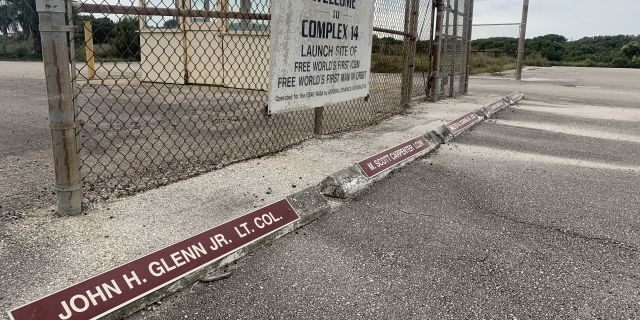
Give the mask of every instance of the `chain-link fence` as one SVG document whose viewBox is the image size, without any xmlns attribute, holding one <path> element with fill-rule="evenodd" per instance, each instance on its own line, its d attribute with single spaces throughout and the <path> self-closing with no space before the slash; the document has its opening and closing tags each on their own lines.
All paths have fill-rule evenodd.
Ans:
<svg viewBox="0 0 640 320">
<path fill-rule="evenodd" d="M 430 81 L 435 67 L 433 15 L 438 10 L 431 0 L 377 0 L 375 6 L 370 95 L 366 98 L 317 109 L 269 115 L 266 111 L 268 96 L 270 0 L 91 0 L 90 0 L 75 4 L 67 23 L 78 26 L 70 40 L 72 90 L 81 177 L 84 182 L 84 196 L 90 201 L 130 194 L 210 171 L 231 163 L 276 152 L 319 134 L 329 134 L 362 128 L 403 111 L 411 98 L 425 98 L 431 94 Z M 456 82 L 456 92 L 461 89 L 458 83 L 463 82 L 466 68 L 467 0 L 444 0 L 447 17 L 441 48 L 440 74 Z"/>
<path fill-rule="evenodd" d="M 473 25 L 473 39 L 471 42 L 470 69 L 472 74 L 491 74 L 498 75 L 505 71 L 516 69 L 520 29 L 521 23 L 505 23 L 503 24 L 479 24 Z"/>
<path fill-rule="evenodd" d="M 472 0 L 440 0 L 435 2 L 437 5 L 434 26 L 433 48 L 436 52 L 432 52 L 432 68 L 431 81 L 429 85 L 431 94 L 433 100 L 443 97 L 452 97 L 466 93 L 467 87 L 468 70 L 467 65 L 469 32 L 471 32 L 469 22 L 473 12 L 472 8 L 473 4 Z"/>
</svg>

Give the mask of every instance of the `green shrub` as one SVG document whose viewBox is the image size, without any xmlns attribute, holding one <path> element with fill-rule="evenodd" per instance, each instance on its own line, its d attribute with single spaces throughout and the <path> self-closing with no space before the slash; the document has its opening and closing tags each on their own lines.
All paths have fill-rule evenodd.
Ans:
<svg viewBox="0 0 640 320">
<path fill-rule="evenodd" d="M 372 57 L 371 68 L 371 72 L 378 73 L 398 73 L 402 72 L 402 56 L 390 55 L 385 55 L 373 54 Z"/>
<path fill-rule="evenodd" d="M 612 64 L 614 67 L 623 68 L 628 66 L 632 63 L 627 58 L 623 57 L 617 57 L 612 60 Z"/>
<path fill-rule="evenodd" d="M 103 60 L 107 59 L 115 54 L 113 47 L 109 44 L 105 43 L 101 44 L 98 44 L 94 45 L 94 57 L 98 60 Z"/>
<path fill-rule="evenodd" d="M 0 36 L 0 59 L 27 59 L 31 60 L 40 58 L 38 57 L 40 56 L 33 53 L 33 45 L 31 40 L 20 39 L 16 38 Z"/>
<path fill-rule="evenodd" d="M 537 54 L 530 55 L 526 57 L 524 64 L 528 66 L 548 67 L 550 64 L 548 60 L 539 53 L 535 53 Z"/>
<path fill-rule="evenodd" d="M 492 73 L 498 73 L 509 70 L 515 69 L 516 63 L 516 58 L 508 55 L 496 56 L 492 53 L 487 53 L 481 52 L 479 53 L 472 53 L 469 65 L 471 69 L 471 74 Z"/>
<path fill-rule="evenodd" d="M 113 53 L 117 58 L 140 60 L 140 47 L 139 24 L 138 19 L 125 17 L 115 24 L 112 36 L 108 43 L 113 47 Z"/>
<path fill-rule="evenodd" d="M 592 67 L 596 66 L 596 64 L 592 59 L 588 58 L 581 64 L 584 66 L 588 67 Z"/>
</svg>

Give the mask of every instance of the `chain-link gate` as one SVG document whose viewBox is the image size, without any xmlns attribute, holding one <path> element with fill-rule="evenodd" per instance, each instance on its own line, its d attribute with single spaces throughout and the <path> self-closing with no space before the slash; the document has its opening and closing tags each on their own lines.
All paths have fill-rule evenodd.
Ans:
<svg viewBox="0 0 640 320">
<path fill-rule="evenodd" d="M 471 42 L 471 52 L 469 64 L 473 74 L 491 74 L 498 75 L 507 70 L 515 70 L 517 66 L 517 58 L 521 23 L 502 23 L 500 24 L 477 24 L 473 25 L 473 39 Z"/>
<path fill-rule="evenodd" d="M 430 86 L 431 98 L 434 101 L 443 97 L 452 97 L 462 94 L 466 94 L 468 86 L 468 70 L 467 66 L 468 46 L 471 30 L 471 22 L 473 4 L 473 0 L 436 0 L 436 5 L 435 36 L 433 49 L 439 54 L 432 54 L 432 74 Z"/>
<path fill-rule="evenodd" d="M 378 0 L 375 4 L 370 97 L 312 110 L 269 115 L 265 112 L 268 100 L 269 36 L 269 0 L 120 0 L 87 0 L 67 8 L 67 25 L 79 26 L 69 40 L 74 120 L 85 197 L 90 201 L 130 194 L 210 171 L 231 163 L 276 152 L 319 134 L 329 134 L 362 128 L 402 112 L 411 99 L 432 95 L 433 62 L 438 56 L 432 48 L 440 48 L 440 81 L 443 95 L 451 96 L 462 91 L 466 66 L 467 0 L 441 0 L 447 4 L 442 9 L 428 0 Z M 444 31 L 434 38 L 433 15 L 443 9 L 448 13 Z M 62 0 L 38 0 L 42 2 L 62 2 Z"/>
</svg>

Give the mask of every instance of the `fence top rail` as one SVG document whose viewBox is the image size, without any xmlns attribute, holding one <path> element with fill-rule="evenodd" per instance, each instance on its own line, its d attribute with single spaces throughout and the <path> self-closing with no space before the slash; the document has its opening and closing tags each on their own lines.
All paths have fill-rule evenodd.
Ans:
<svg viewBox="0 0 640 320">
<path fill-rule="evenodd" d="M 76 5 L 77 12 L 90 13 L 113 14 L 138 15 L 151 15 L 164 16 L 187 17 L 217 18 L 224 19 L 240 19 L 263 20 L 271 20 L 271 14 L 243 12 L 216 11 L 212 10 L 198 10 L 171 8 L 162 8 L 139 6 L 127 6 L 107 4 L 99 4 L 81 3 Z"/>
<path fill-rule="evenodd" d="M 397 31 L 395 30 L 382 28 L 378 27 L 374 27 L 372 31 L 386 33 L 404 36 L 409 37 L 416 37 L 413 34 L 401 31 Z"/>
<path fill-rule="evenodd" d="M 493 24 L 473 24 L 473 27 L 480 26 L 518 26 L 522 24 L 520 23 L 495 23 Z"/>
<path fill-rule="evenodd" d="M 166 16 L 185 17 L 208 18 L 233 19 L 265 20 L 266 21 L 271 20 L 271 14 L 242 12 L 219 11 L 211 10 L 198 10 L 171 8 L 162 8 L 139 6 L 127 6 L 107 4 L 75 3 L 74 5 L 77 12 L 88 13 L 114 14 L 137 15 L 149 15 Z M 411 33 L 378 27 L 374 27 L 373 31 L 410 37 L 414 37 Z"/>
</svg>

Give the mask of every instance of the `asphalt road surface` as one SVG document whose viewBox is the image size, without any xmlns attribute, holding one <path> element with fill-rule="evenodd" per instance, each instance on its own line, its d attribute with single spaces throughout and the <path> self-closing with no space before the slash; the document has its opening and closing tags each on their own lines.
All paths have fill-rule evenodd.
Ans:
<svg viewBox="0 0 640 320">
<path fill-rule="evenodd" d="M 42 63 L 38 62 L 14 62 L 0 61 L 0 139 L 0 223 L 20 218 L 31 208 L 49 207 L 54 203 L 52 155 L 48 125 L 48 110 Z"/>
<path fill-rule="evenodd" d="M 619 71 L 551 68 L 528 71 L 529 80 L 522 83 L 496 78 L 474 79 L 472 92 L 522 90 L 528 98 L 519 107 L 510 109 L 432 155 L 397 172 L 331 214 L 261 250 L 234 266 L 228 279 L 210 283 L 200 283 L 169 298 L 147 310 L 134 315 L 132 319 L 491 319 L 640 319 L 640 124 L 639 84 L 625 81 L 640 76 L 638 71 Z"/>
</svg>

